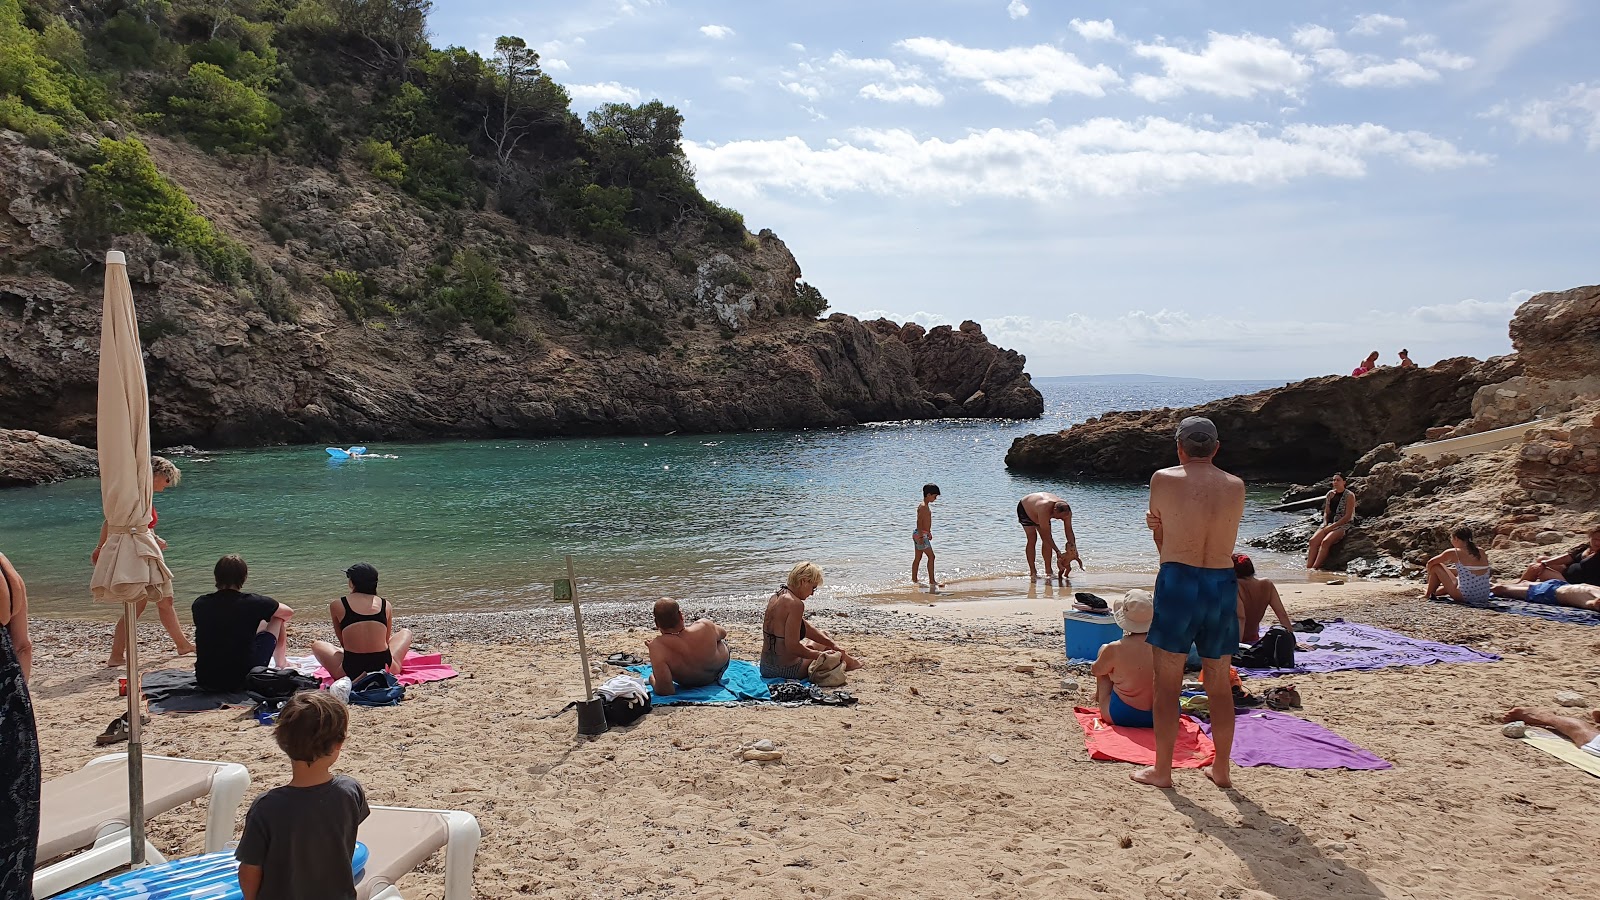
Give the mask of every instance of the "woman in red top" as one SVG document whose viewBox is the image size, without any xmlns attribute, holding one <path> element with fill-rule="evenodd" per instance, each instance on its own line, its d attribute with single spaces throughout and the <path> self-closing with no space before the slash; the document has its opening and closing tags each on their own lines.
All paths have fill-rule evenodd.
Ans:
<svg viewBox="0 0 1600 900">
<path fill-rule="evenodd" d="M 158 614 L 163 626 L 171 637 L 180 656 L 194 654 L 195 645 L 187 639 L 175 611 L 174 598 L 169 596 L 158 601 Z M 177 485 L 181 479 L 181 472 L 170 460 L 154 455 L 151 459 L 152 467 L 152 491 L 159 494 L 168 487 Z M 125 662 L 127 624 L 125 615 L 117 621 L 112 651 L 106 663 L 107 667 L 121 667 Z M 91 561 L 96 562 L 108 536 L 108 525 L 103 523 L 98 545 L 91 555 Z M 158 517 L 155 509 L 152 505 L 150 527 L 153 537 Z M 137 614 L 141 617 L 149 601 L 141 600 L 137 607 Z M 164 551 L 167 547 L 167 543 L 156 535 L 156 544 Z"/>
</svg>

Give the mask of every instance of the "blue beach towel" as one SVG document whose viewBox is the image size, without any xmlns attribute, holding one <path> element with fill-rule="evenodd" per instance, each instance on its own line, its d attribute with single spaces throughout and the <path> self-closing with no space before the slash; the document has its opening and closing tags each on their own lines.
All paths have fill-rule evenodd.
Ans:
<svg viewBox="0 0 1600 900">
<path fill-rule="evenodd" d="M 1572 624 L 1600 626 L 1600 614 L 1594 611 L 1556 605 L 1550 605 L 1493 597 L 1485 604 L 1471 604 L 1477 608 L 1488 609 L 1515 615 L 1538 618 L 1550 621 Z"/>
<path fill-rule="evenodd" d="M 782 683 L 785 679 L 778 678 L 766 679 L 762 677 L 756 664 L 747 661 L 732 659 L 718 684 L 694 688 L 679 688 L 675 694 L 663 697 L 651 690 L 653 706 L 678 705 L 705 705 L 736 704 L 746 702 L 771 702 L 769 685 Z M 652 667 L 647 664 L 628 668 L 649 683 Z"/>
</svg>

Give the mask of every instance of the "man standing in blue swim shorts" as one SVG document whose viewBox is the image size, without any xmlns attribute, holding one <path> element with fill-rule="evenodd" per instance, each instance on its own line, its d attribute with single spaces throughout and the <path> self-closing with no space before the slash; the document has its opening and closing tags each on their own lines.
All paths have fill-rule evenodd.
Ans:
<svg viewBox="0 0 1600 900">
<path fill-rule="evenodd" d="M 1186 417 L 1180 424 L 1176 436 L 1179 465 L 1158 471 L 1151 479 L 1147 521 L 1162 560 L 1154 593 L 1154 615 L 1147 639 L 1154 652 L 1155 686 L 1152 709 L 1158 762 L 1130 776 L 1138 782 L 1163 788 L 1172 787 L 1172 761 L 1179 725 L 1179 699 L 1185 658 L 1192 645 L 1202 658 L 1216 757 L 1208 776 L 1220 787 L 1231 787 L 1229 759 L 1234 732 L 1234 711 L 1230 674 L 1231 659 L 1238 647 L 1237 586 L 1232 557 L 1245 502 L 1244 482 L 1212 464 L 1220 444 L 1214 423 L 1203 417 Z"/>
</svg>

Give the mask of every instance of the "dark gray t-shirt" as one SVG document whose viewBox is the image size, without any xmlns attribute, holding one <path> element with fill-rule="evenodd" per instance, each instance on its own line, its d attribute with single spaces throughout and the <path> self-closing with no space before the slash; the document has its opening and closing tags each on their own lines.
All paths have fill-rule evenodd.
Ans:
<svg viewBox="0 0 1600 900">
<path fill-rule="evenodd" d="M 356 895 L 351 865 L 359 824 L 369 816 L 369 808 L 361 784 L 347 775 L 336 775 L 330 782 L 312 787 L 283 786 L 264 793 L 252 803 L 235 856 L 239 863 L 263 867 L 264 873 L 257 900 L 354 900 Z"/>
</svg>

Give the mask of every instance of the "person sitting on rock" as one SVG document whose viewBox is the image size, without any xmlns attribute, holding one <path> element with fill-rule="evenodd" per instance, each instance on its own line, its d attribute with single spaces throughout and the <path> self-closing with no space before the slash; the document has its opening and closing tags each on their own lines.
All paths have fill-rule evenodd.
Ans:
<svg viewBox="0 0 1600 900">
<path fill-rule="evenodd" d="M 1284 606 L 1275 584 L 1269 579 L 1258 577 L 1252 559 L 1244 554 L 1234 554 L 1232 558 L 1234 571 L 1238 584 L 1238 614 L 1241 644 L 1252 644 L 1260 639 L 1260 627 L 1266 611 L 1270 608 L 1283 629 L 1293 632 L 1293 624 Z"/>
<path fill-rule="evenodd" d="M 1522 580 L 1531 582 L 1542 581 L 1561 581 L 1573 584 L 1600 585 L 1600 521 L 1587 529 L 1587 542 L 1576 547 L 1561 556 L 1539 559 L 1524 572 Z"/>
<path fill-rule="evenodd" d="M 1474 543 L 1472 530 L 1466 526 L 1460 526 L 1451 533 L 1452 546 L 1427 562 L 1427 585 L 1425 599 L 1432 600 L 1442 599 L 1440 594 L 1455 602 L 1479 604 L 1488 600 L 1491 594 L 1491 569 L 1487 552 L 1483 551 Z"/>
<path fill-rule="evenodd" d="M 1401 349 L 1398 354 L 1399 358 L 1398 368 L 1405 369 L 1416 368 L 1417 364 L 1410 358 L 1408 349 Z"/>
<path fill-rule="evenodd" d="M 690 688 L 716 684 L 728 667 L 731 657 L 726 630 L 709 619 L 701 619 L 686 626 L 678 601 L 670 598 L 661 598 L 654 604 L 653 615 L 659 635 L 645 641 L 652 667 L 651 684 L 655 694 L 666 697 L 675 694 L 677 686 Z"/>
<path fill-rule="evenodd" d="M 1600 612 L 1600 586 L 1587 584 L 1571 584 L 1556 579 L 1539 582 L 1515 582 L 1494 584 L 1491 588 L 1493 596 L 1549 605 L 1557 605 Z"/>
<path fill-rule="evenodd" d="M 1564 736 L 1585 753 L 1600 757 L 1600 709 L 1592 710 L 1586 718 L 1571 717 L 1514 706 L 1501 718 L 1504 723 L 1518 722 L 1551 730 Z"/>
<path fill-rule="evenodd" d="M 1153 594 L 1143 590 L 1133 590 L 1112 603 L 1113 618 L 1124 633 L 1120 639 L 1102 646 L 1090 671 L 1097 678 L 1097 703 L 1102 721 L 1124 727 L 1153 728 L 1154 680 L 1154 655 L 1147 639 L 1154 613 Z"/>
<path fill-rule="evenodd" d="M 1323 513 L 1323 524 L 1310 539 L 1306 564 L 1307 569 L 1321 569 L 1327 561 L 1333 546 L 1346 537 L 1356 511 L 1357 501 L 1353 491 L 1348 490 L 1345 475 L 1336 472 L 1332 479 L 1332 487 L 1325 499 Z"/>
<path fill-rule="evenodd" d="M 1371 372 L 1377 367 L 1376 364 L 1379 357 L 1379 352 L 1374 350 L 1350 373 L 1354 377 L 1358 377 L 1363 376 Z"/>
</svg>

